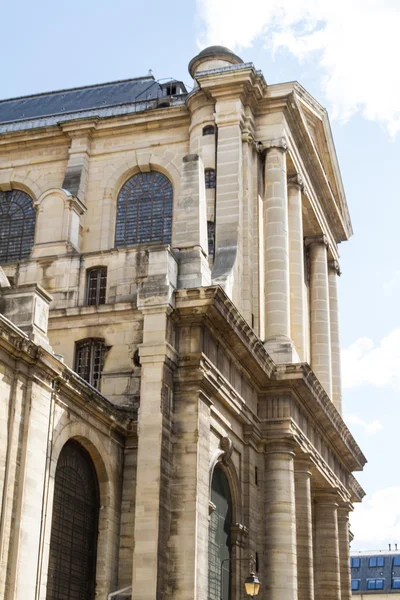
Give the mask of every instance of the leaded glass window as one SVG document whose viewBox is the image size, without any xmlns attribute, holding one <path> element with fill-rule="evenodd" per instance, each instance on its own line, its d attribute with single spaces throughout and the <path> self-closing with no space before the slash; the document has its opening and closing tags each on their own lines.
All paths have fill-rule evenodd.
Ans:
<svg viewBox="0 0 400 600">
<path fill-rule="evenodd" d="M 117 209 L 116 238 L 115 246 L 126 246 L 144 243 L 157 242 L 166 244 L 171 242 L 173 192 L 171 183 L 167 177 L 161 173 L 153 171 L 136 174 L 125 183 L 118 196 Z"/>
<path fill-rule="evenodd" d="M 213 258 L 214 257 L 215 245 L 215 223 L 212 221 L 207 221 L 208 246 L 208 252 L 209 256 Z"/>
<path fill-rule="evenodd" d="M 104 340 L 91 338 L 76 342 L 75 363 L 75 370 L 77 374 L 93 386 L 98 389 L 100 388 L 100 382 L 104 361 Z"/>
<path fill-rule="evenodd" d="M 20 190 L 13 190 L 9 191 L 0 191 L 0 264 L 13 263 L 25 258 L 29 257 L 34 241 L 36 214 L 31 196 Z"/>
<path fill-rule="evenodd" d="M 206 189 L 215 189 L 216 185 L 216 174 L 214 169 L 205 169 L 205 185 Z"/>
<path fill-rule="evenodd" d="M 232 514 L 232 502 L 231 495 L 227 478 L 223 470 L 218 465 L 214 470 L 211 487 L 211 501 L 215 508 L 210 516 L 209 533 L 209 547 L 208 600 L 230 600 L 231 594 L 231 536 Z"/>
<path fill-rule="evenodd" d="M 95 596 L 96 558 L 98 529 L 99 507 L 98 482 L 93 463 L 87 451 L 76 440 L 69 440 L 64 446 L 60 454 L 56 468 L 50 546 L 46 600 L 94 600 Z"/>
<path fill-rule="evenodd" d="M 107 267 L 95 267 L 87 271 L 86 305 L 94 305 L 105 304 L 106 299 Z"/>
</svg>

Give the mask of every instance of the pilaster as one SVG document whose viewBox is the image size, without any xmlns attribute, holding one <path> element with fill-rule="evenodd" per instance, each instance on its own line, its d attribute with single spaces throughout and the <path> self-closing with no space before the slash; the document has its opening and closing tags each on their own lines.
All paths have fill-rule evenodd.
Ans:
<svg viewBox="0 0 400 600">
<path fill-rule="evenodd" d="M 265 296 L 265 347 L 276 363 L 287 363 L 298 362 L 298 357 L 290 337 L 290 280 L 289 257 L 289 234 L 286 157 L 287 143 L 284 137 L 276 140 L 271 140 L 263 145 L 267 148 L 265 162 L 265 188 L 263 213 L 264 229 L 264 274 Z"/>
<path fill-rule="evenodd" d="M 328 263 L 329 295 L 330 321 L 331 355 L 332 365 L 332 400 L 339 413 L 342 414 L 342 402 L 341 379 L 341 363 L 340 344 L 339 321 L 338 294 L 337 284 L 339 275 L 341 274 L 339 265 L 337 261 L 331 259 Z"/>
<path fill-rule="evenodd" d="M 297 556 L 298 590 L 299 600 L 314 600 L 314 582 L 313 545 L 312 518 L 311 479 L 311 464 L 309 459 L 301 457 L 295 459 L 295 488 L 296 522 Z"/>
<path fill-rule="evenodd" d="M 315 495 L 315 537 L 314 560 L 314 572 L 315 598 L 327 600 L 341 600 L 340 564 L 338 522 L 338 498 L 335 492 L 327 492 Z"/>
<path fill-rule="evenodd" d="M 306 244 L 309 248 L 310 258 L 310 317 L 311 339 L 311 366 L 321 383 L 329 397 L 332 399 L 332 367 L 331 344 L 330 317 L 329 291 L 328 274 L 328 259 L 327 255 L 328 243 L 326 236 L 320 236 L 310 237 L 306 239 Z"/>
<path fill-rule="evenodd" d="M 295 502 L 294 461 L 294 444 L 290 441 L 282 441 L 274 440 L 266 445 L 265 456 L 266 460 L 265 473 L 265 539 L 266 567 L 265 596 L 270 600 L 297 600 L 298 596 L 297 577 L 296 513 Z"/>
</svg>

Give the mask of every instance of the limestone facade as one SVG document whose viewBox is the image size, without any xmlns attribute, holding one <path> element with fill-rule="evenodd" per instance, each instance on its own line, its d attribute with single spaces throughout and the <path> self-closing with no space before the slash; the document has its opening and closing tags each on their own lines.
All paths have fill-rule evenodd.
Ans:
<svg viewBox="0 0 400 600">
<path fill-rule="evenodd" d="M 271 600 L 347 600 L 350 596 L 348 513 L 364 494 L 351 472 L 363 469 L 365 459 L 342 418 L 337 294 L 338 244 L 352 235 L 351 225 L 326 112 L 298 83 L 267 85 L 261 72 L 223 48 L 214 47 L 199 54 L 190 64 L 195 90 L 151 105 L 96 111 L 0 123 L 0 191 L 6 203 L 14 189 L 27 193 L 36 209 L 35 240 L 29 256 L 1 264 L 8 279 L 1 279 L 0 366 L 2 373 L 0 388 L 0 599 L 46 600 L 52 548 L 53 500 L 58 458 L 68 440 L 76 440 L 89 454 L 99 483 L 99 512 L 95 576 L 96 599 L 125 588 L 133 600 L 241 598 L 251 555 L 261 582 L 260 598 Z M 115 244 L 124 187 L 134 177 L 156 172 L 166 177 L 173 189 L 171 239 Z M 230 489 L 228 580 L 223 592 L 217 573 L 215 587 L 210 586 L 210 526 L 216 506 L 210 499 L 214 470 L 222 471 Z M 95 386 L 83 381 L 78 349 L 81 341 L 102 342 Z M 89 270 L 101 267 L 106 275 L 103 301 L 88 302 Z"/>
</svg>

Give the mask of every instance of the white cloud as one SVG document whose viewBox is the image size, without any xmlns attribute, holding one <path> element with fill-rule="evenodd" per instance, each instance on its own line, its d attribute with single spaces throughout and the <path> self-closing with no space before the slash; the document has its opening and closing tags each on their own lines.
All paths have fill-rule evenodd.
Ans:
<svg viewBox="0 0 400 600">
<path fill-rule="evenodd" d="M 244 13 L 242 0 L 197 0 L 198 10 L 206 29 L 198 45 L 222 44 L 234 49 L 250 47 L 256 39 L 263 38 L 268 49 L 275 51 L 281 48 L 290 52 L 299 60 L 315 60 L 323 71 L 323 89 L 332 108 L 332 117 L 344 121 L 359 112 L 367 119 L 382 122 L 393 136 L 400 130 L 400 106 L 398 99 L 400 92 L 400 69 L 396 68 L 399 51 L 400 3 L 395 0 L 310 0 L 247 0 Z"/>
<path fill-rule="evenodd" d="M 342 378 L 344 388 L 351 388 L 363 385 L 372 385 L 378 387 L 389 387 L 398 392 L 400 391 L 400 329 L 395 329 L 387 336 L 381 340 L 379 346 L 375 346 L 372 340 L 368 338 L 360 338 L 353 344 L 342 351 Z"/>
<path fill-rule="evenodd" d="M 390 297 L 399 292 L 400 288 L 400 271 L 395 271 L 394 275 L 387 281 L 383 283 L 383 289 L 385 296 Z"/>
<path fill-rule="evenodd" d="M 384 428 L 381 422 L 375 419 L 369 422 L 364 420 L 355 414 L 348 414 L 344 416 L 345 422 L 349 425 L 357 425 L 362 427 L 365 433 L 369 435 L 373 435 Z"/>
<path fill-rule="evenodd" d="M 372 494 L 366 497 L 361 505 L 356 505 L 354 512 L 351 516 L 351 529 L 354 535 L 354 540 L 351 547 L 354 548 L 369 550 L 388 549 L 388 543 L 392 543 L 400 542 L 400 485 L 379 490 Z"/>
</svg>

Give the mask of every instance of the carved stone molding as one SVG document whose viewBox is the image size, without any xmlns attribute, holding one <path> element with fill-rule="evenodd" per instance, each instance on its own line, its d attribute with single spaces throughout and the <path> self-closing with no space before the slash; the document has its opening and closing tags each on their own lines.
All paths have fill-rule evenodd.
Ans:
<svg viewBox="0 0 400 600">
<path fill-rule="evenodd" d="M 248 531 L 247 527 L 239 523 L 236 523 L 231 526 L 231 537 L 232 545 L 241 547 L 245 547 L 246 543 L 246 539 L 248 535 Z"/>
<path fill-rule="evenodd" d="M 287 139 L 285 137 L 281 137 L 263 142 L 263 147 L 266 151 L 272 148 L 276 148 L 282 151 L 282 152 L 286 152 L 288 149 L 289 144 L 288 143 Z"/>
<path fill-rule="evenodd" d="M 329 248 L 329 242 L 327 237 L 324 233 L 323 235 L 305 237 L 304 240 L 305 246 L 308 247 L 314 244 L 321 244 L 325 245 L 328 250 Z"/>
<path fill-rule="evenodd" d="M 340 266 L 337 260 L 329 260 L 328 263 L 328 267 L 333 270 L 337 272 L 336 273 L 339 277 L 341 274 Z"/>
<path fill-rule="evenodd" d="M 220 443 L 220 447 L 223 452 L 221 455 L 220 460 L 224 463 L 228 462 L 233 452 L 233 443 L 231 439 L 227 436 L 226 436 L 221 439 Z"/>
<path fill-rule="evenodd" d="M 301 190 L 302 191 L 304 191 L 304 182 L 302 178 L 299 174 L 295 174 L 295 175 L 290 176 L 287 178 L 287 182 L 288 186 L 293 186 Z"/>
</svg>

